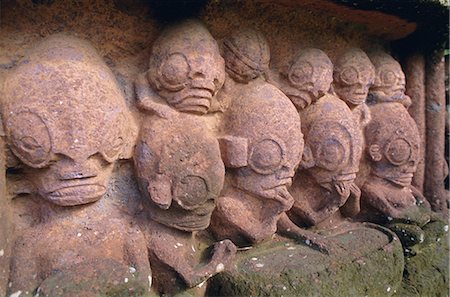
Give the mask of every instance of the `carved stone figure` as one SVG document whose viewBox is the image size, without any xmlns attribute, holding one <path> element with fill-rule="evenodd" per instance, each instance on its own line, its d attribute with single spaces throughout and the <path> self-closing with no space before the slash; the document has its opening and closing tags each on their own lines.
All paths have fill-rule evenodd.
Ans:
<svg viewBox="0 0 450 297">
<path fill-rule="evenodd" d="M 366 147 L 366 153 L 371 165 L 371 174 L 362 188 L 362 202 L 363 211 L 362 216 L 366 219 L 380 223 L 401 223 L 402 233 L 408 232 L 414 243 L 420 242 L 419 238 L 424 236 L 420 228 L 408 227 L 402 223 L 413 224 L 421 227 L 430 220 L 429 204 L 425 198 L 411 183 L 415 171 L 417 167 L 420 145 L 420 140 L 417 126 L 401 103 L 393 102 L 383 102 L 371 106 L 372 121 L 365 127 Z"/>
<path fill-rule="evenodd" d="M 224 116 L 220 142 L 222 154 L 227 171 L 227 182 L 213 215 L 211 229 L 218 239 L 229 238 L 236 244 L 241 246 L 260 242 L 271 237 L 276 231 L 277 222 L 282 214 L 292 207 L 293 199 L 287 190 L 300 160 L 303 147 L 299 116 L 289 99 L 278 89 L 265 81 L 262 74 L 266 71 L 269 59 L 268 46 L 260 34 L 253 31 L 236 32 L 224 41 L 224 56 L 226 57 L 227 73 L 235 81 L 232 101 Z"/>
<path fill-rule="evenodd" d="M 365 126 L 370 120 L 370 113 L 366 104 L 365 103 L 368 95 L 369 89 L 374 82 L 375 76 L 375 72 L 374 67 L 366 54 L 362 50 L 355 48 L 350 48 L 340 55 L 334 65 L 333 80 L 333 88 L 338 97 L 344 101 L 352 111 L 356 119 L 361 123 L 361 127 Z"/>
<path fill-rule="evenodd" d="M 400 64 L 388 54 L 382 52 L 378 52 L 369 56 L 375 68 L 375 80 L 369 91 L 368 104 L 372 104 L 384 102 L 398 102 L 402 104 L 407 108 L 411 105 L 411 98 L 405 94 L 406 88 L 406 84 L 405 75 L 402 70 Z"/>
<path fill-rule="evenodd" d="M 181 112 L 187 112 L 195 114 L 204 114 L 209 111 L 213 97 L 224 83 L 224 61 L 220 54 L 217 44 L 203 24 L 194 20 L 189 20 L 173 26 L 162 33 L 153 45 L 149 63 L 149 69 L 145 74 L 152 89 L 156 93 L 170 106 Z"/>
<path fill-rule="evenodd" d="M 210 277 L 229 267 L 237 249 L 231 241 L 224 240 L 214 244 L 206 262 L 195 233 L 205 229 L 210 225 L 212 212 L 224 183 L 225 171 L 221 158 L 218 141 L 208 129 L 203 114 L 207 113 L 214 95 L 223 83 L 224 75 L 224 66 L 217 44 L 205 27 L 201 23 L 190 20 L 170 28 L 162 33 L 160 37 L 155 43 L 150 61 L 150 68 L 147 74 L 150 84 L 141 76 L 136 83 L 136 89 L 140 106 L 147 114 L 143 119 L 140 135 L 134 158 L 138 180 L 141 191 L 146 198 L 142 227 L 145 230 L 152 269 L 155 276 L 154 288 L 158 293 L 174 294 L 181 290 L 199 285 Z M 174 78 L 183 75 L 183 81 L 178 81 L 179 87 L 174 88 Z M 188 71 L 184 73 L 184 65 Z"/>
<path fill-rule="evenodd" d="M 223 52 L 225 60 L 226 73 L 236 82 L 246 84 L 259 77 L 264 76 L 268 69 L 270 60 L 270 50 L 266 39 L 261 32 L 251 29 L 244 29 L 235 32 L 223 40 Z"/>
<path fill-rule="evenodd" d="M 361 192 L 354 181 L 358 172 L 362 149 L 362 141 L 361 134 L 349 108 L 340 100 L 334 96 L 327 94 L 306 109 L 301 114 L 303 132 L 305 136 L 305 147 L 300 170 L 297 173 L 290 191 L 295 200 L 294 206 L 288 213 L 289 218 L 297 225 L 305 227 L 319 224 L 334 215 L 334 223 L 338 220 L 340 212 L 347 216 L 353 216 L 359 212 L 359 201 Z"/>
<path fill-rule="evenodd" d="M 285 95 L 289 97 L 299 111 L 303 110 L 329 92 L 330 86 L 333 80 L 333 67 L 332 63 L 326 54 L 321 50 L 313 48 L 307 48 L 299 51 L 292 61 L 281 67 L 278 73 L 272 73 L 271 78 L 276 85 L 282 90 Z"/>
<path fill-rule="evenodd" d="M 33 185 L 42 213 L 40 222 L 26 230 L 16 241 L 11 265 L 10 292 L 37 293 L 47 296 L 88 296 L 113 292 L 143 292 L 147 290 L 150 270 L 143 234 L 122 214 L 106 201 L 98 201 L 106 192 L 114 163 L 118 159 L 129 158 L 136 134 L 136 128 L 114 76 L 91 46 L 83 40 L 62 35 L 55 35 L 43 41 L 30 52 L 6 78 L 3 91 L 2 117 L 9 148 L 22 164 L 24 177 Z"/>
</svg>

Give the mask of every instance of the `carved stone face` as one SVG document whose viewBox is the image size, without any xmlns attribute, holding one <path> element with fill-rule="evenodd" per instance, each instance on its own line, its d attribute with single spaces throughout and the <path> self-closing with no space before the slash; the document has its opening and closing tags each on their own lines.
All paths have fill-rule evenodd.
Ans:
<svg viewBox="0 0 450 297">
<path fill-rule="evenodd" d="M 220 155 L 219 145 L 215 138 L 205 133 L 206 129 L 202 124 L 180 116 L 172 121 L 158 119 L 144 123 L 134 158 L 140 185 L 142 191 L 151 201 L 152 210 L 151 217 L 155 220 L 163 224 L 187 231 L 201 230 L 208 227 L 211 215 L 216 205 L 215 201 L 223 186 L 225 171 Z"/>
<path fill-rule="evenodd" d="M 205 27 L 197 21 L 190 20 L 174 26 L 163 32 L 159 38 L 155 41 L 150 59 L 149 68 L 147 75 L 151 85 L 167 102 L 171 106 L 180 111 L 198 114 L 203 114 L 207 113 L 210 107 L 212 98 L 224 83 L 224 61 L 220 54 L 218 46 L 216 42 Z"/>
<path fill-rule="evenodd" d="M 406 94 L 405 96 L 406 84 L 405 75 L 402 70 L 400 64 L 390 56 L 384 53 L 378 53 L 371 56 L 371 60 L 375 67 L 375 80 L 373 85 L 370 89 L 370 94 L 374 96 L 377 102 L 396 101 L 410 100 Z"/>
<path fill-rule="evenodd" d="M 269 68 L 270 54 L 269 46 L 266 39 L 261 33 L 254 30 L 247 29 L 235 32 L 223 41 L 223 50 L 224 54 L 226 71 L 230 76 L 234 80 L 241 83 L 246 83 L 262 75 Z"/>
<path fill-rule="evenodd" d="M 295 171 L 300 161 L 303 148 L 303 137 L 301 133 L 299 117 L 297 112 L 289 100 L 278 89 L 266 83 L 263 86 L 246 90 L 239 99 L 233 102 L 226 120 L 226 135 L 232 136 L 227 150 L 230 159 L 225 162 L 228 167 L 235 168 L 231 173 L 236 187 L 250 193 L 263 198 L 274 199 L 278 196 L 285 200 L 294 202 L 286 188 L 291 184 Z M 283 120 L 279 119 L 281 114 Z"/>
<path fill-rule="evenodd" d="M 417 127 L 413 119 L 409 115 L 406 109 L 400 103 L 382 103 L 371 107 L 372 120 L 365 130 L 365 136 L 367 140 L 366 148 L 369 159 L 372 161 L 372 173 L 391 182 L 391 183 L 400 187 L 406 187 L 410 186 L 413 176 L 417 168 L 420 146 L 420 138 Z"/>
<path fill-rule="evenodd" d="M 315 105 L 302 114 L 303 124 L 305 136 L 305 152 L 304 157 L 306 166 L 308 171 L 319 185 L 331 192 L 337 191 L 340 195 L 348 197 L 350 189 L 350 184 L 353 183 L 359 168 L 359 164 L 362 151 L 362 144 L 361 133 L 357 130 L 350 110 L 344 103 L 334 96 L 328 95 L 322 99 Z"/>
<path fill-rule="evenodd" d="M 11 150 L 26 166 L 26 173 L 40 195 L 55 204 L 64 206 L 85 204 L 100 199 L 106 191 L 114 161 L 125 156 L 127 147 L 134 141 L 128 136 L 133 136 L 135 127 L 126 109 L 123 98 L 113 75 L 92 48 L 82 40 L 65 36 L 57 35 L 41 43 L 28 58 L 7 77 L 3 92 L 5 103 L 2 112 L 8 143 Z"/>
<path fill-rule="evenodd" d="M 333 75 L 334 81 L 334 89 L 337 95 L 351 107 L 357 106 L 365 102 L 367 97 L 370 86 L 374 83 L 374 68 L 371 62 L 365 53 L 359 49 L 353 48 L 348 50 L 337 59 Z"/>
<path fill-rule="evenodd" d="M 298 109 L 303 109 L 310 105 L 329 91 L 333 78 L 333 66 L 327 55 L 321 50 L 312 48 L 308 48 L 300 51 L 294 59 L 282 74 L 283 79 L 280 83 L 280 88 L 291 100 Z"/>
</svg>

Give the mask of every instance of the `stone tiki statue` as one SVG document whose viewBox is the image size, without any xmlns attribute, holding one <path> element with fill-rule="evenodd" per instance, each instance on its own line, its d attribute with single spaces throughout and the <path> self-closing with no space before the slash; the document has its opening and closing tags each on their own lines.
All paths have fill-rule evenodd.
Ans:
<svg viewBox="0 0 450 297">
<path fill-rule="evenodd" d="M 436 215 L 431 213 L 429 204 L 425 197 L 411 183 L 419 160 L 420 138 L 417 126 L 407 111 L 410 101 L 409 97 L 404 94 L 405 86 L 405 77 L 399 64 L 390 56 L 384 53 L 377 53 L 371 58 L 376 68 L 376 74 L 375 83 L 370 90 L 370 110 L 372 115 L 372 121 L 365 127 L 366 147 L 366 157 L 371 168 L 371 172 L 369 177 L 362 188 L 362 202 L 363 211 L 360 216 L 364 219 L 387 225 L 397 233 L 404 244 L 409 246 L 423 241 L 424 232 L 420 229 L 431 219 Z"/>
<path fill-rule="evenodd" d="M 293 60 L 286 63 L 276 71 L 272 71 L 269 80 L 279 87 L 283 92 L 293 103 L 296 107 L 298 111 L 302 111 L 320 98 L 329 93 L 330 87 L 333 80 L 333 67 L 332 63 L 326 54 L 321 50 L 313 48 L 308 48 L 300 51 L 296 54 Z"/>
<path fill-rule="evenodd" d="M 230 238 L 237 245 L 242 246 L 254 244 L 270 238 L 276 232 L 277 222 L 283 213 L 291 208 L 293 200 L 287 189 L 290 185 L 295 171 L 300 161 L 303 148 L 303 138 L 301 132 L 299 116 L 289 99 L 278 89 L 265 81 L 264 76 L 268 68 L 269 58 L 269 49 L 265 38 L 259 33 L 252 30 L 241 30 L 225 39 L 223 48 L 228 76 L 226 85 L 232 85 L 233 89 L 228 91 L 232 96 L 230 106 L 225 112 L 221 130 L 220 144 L 222 155 L 227 171 L 226 183 L 216 209 L 213 214 L 211 229 L 218 239 Z"/>
<path fill-rule="evenodd" d="M 305 143 L 302 161 L 295 177 L 290 191 L 295 201 L 291 210 L 287 212 L 288 216 L 279 222 L 279 229 L 288 234 L 293 235 L 298 232 L 298 227 L 307 227 L 317 225 L 332 217 L 334 225 L 340 217 L 341 212 L 347 216 L 353 216 L 359 212 L 359 205 L 360 191 L 354 182 L 359 165 L 362 148 L 361 133 L 359 129 L 359 123 L 355 122 L 351 111 L 343 101 L 329 93 L 333 72 L 333 66 L 327 55 L 319 49 L 309 48 L 301 50 L 287 66 L 281 69 L 277 80 L 282 89 L 289 97 L 296 106 L 300 114 Z M 320 240 L 316 238 L 316 242 L 320 244 Z"/>
<path fill-rule="evenodd" d="M 155 277 L 154 288 L 160 293 L 174 294 L 181 290 L 198 285 L 230 265 L 237 249 L 230 240 L 215 243 L 205 263 L 196 236 L 197 232 L 205 229 L 209 226 L 212 212 L 216 205 L 216 199 L 223 187 L 225 171 L 221 158 L 218 141 L 207 127 L 204 116 L 210 109 L 212 99 L 224 82 L 224 63 L 217 44 L 203 24 L 193 20 L 189 20 L 166 29 L 155 42 L 150 59 L 149 70 L 136 81 L 136 89 L 140 107 L 148 115 L 144 117 L 134 158 L 139 185 L 145 198 L 146 206 L 142 227 L 146 232 L 150 259 Z"/>
<path fill-rule="evenodd" d="M 397 102 L 403 104 L 407 109 L 411 104 L 411 98 L 405 94 L 406 88 L 406 82 L 405 75 L 401 68 L 400 64 L 388 54 L 382 52 L 378 52 L 370 55 L 370 59 L 375 68 L 375 79 L 373 84 L 370 89 L 368 99 L 367 101 L 368 105 L 385 102 Z"/>
<path fill-rule="evenodd" d="M 2 92 L 3 98 L 2 117 L 9 148 L 22 165 L 24 178 L 32 184 L 37 201 L 41 208 L 41 217 L 16 240 L 12 259 L 9 292 L 47 296 L 90 296 L 115 292 L 143 294 L 149 289 L 150 268 L 144 236 L 125 215 L 121 213 L 103 197 L 107 190 L 109 180 L 116 160 L 130 157 L 136 134 L 136 128 L 114 76 L 91 46 L 83 40 L 62 35 L 56 35 L 46 39 L 34 48 L 30 52 L 7 77 Z"/>
<path fill-rule="evenodd" d="M 365 102 L 366 102 L 370 86 L 374 83 L 374 67 L 366 54 L 362 50 L 355 48 L 350 48 L 340 55 L 334 65 L 333 80 L 333 88 L 338 97 L 346 103 L 352 111 L 356 119 L 360 124 L 361 128 L 365 126 L 370 120 L 370 113 Z"/>
</svg>

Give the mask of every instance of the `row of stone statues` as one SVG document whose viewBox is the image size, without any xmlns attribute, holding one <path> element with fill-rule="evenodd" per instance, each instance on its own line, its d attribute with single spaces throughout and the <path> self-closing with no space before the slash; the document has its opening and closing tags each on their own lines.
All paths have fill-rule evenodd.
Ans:
<svg viewBox="0 0 450 297">
<path fill-rule="evenodd" d="M 379 53 L 369 57 L 359 49 L 349 49 L 333 63 L 320 49 L 302 49 L 292 60 L 278 68 L 269 68 L 270 52 L 268 43 L 262 34 L 253 30 L 241 30 L 224 39 L 220 47 L 202 23 L 190 20 L 170 27 L 154 42 L 147 71 L 135 79 L 136 103 L 141 113 L 140 126 L 129 110 L 114 76 L 91 45 L 77 38 L 60 35 L 49 37 L 36 46 L 10 73 L 4 83 L 2 93 L 2 118 L 8 146 L 11 152 L 10 167 L 20 167 L 24 178 L 31 184 L 29 192 L 37 194 L 42 209 L 40 219 L 18 237 L 13 250 L 9 291 L 52 296 L 90 296 L 94 293 L 112 294 L 121 290 L 141 296 L 152 289 L 158 293 L 173 294 L 183 288 L 198 286 L 215 274 L 232 267 L 237 249 L 268 240 L 276 233 L 301 240 L 326 254 L 333 254 L 333 247 L 324 236 L 305 228 L 313 226 L 318 230 L 346 224 L 345 217 L 388 225 L 407 234 L 408 245 L 423 241 L 422 226 L 434 218 L 427 200 L 410 184 L 419 158 L 420 141 L 416 125 L 406 110 L 411 101 L 405 94 L 405 77 L 398 62 L 387 54 Z M 139 214 L 127 215 L 103 201 L 116 160 L 134 159 L 136 177 L 142 196 L 143 208 Z M 205 252 L 196 235 L 206 228 L 217 241 Z M 371 168 L 359 174 L 359 167 Z"/>
</svg>

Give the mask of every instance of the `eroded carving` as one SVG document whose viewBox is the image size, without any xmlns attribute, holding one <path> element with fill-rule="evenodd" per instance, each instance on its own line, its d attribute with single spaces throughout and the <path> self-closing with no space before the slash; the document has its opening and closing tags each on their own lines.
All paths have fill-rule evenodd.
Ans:
<svg viewBox="0 0 450 297">
<path fill-rule="evenodd" d="M 154 287 L 159 293 L 173 294 L 188 287 L 199 285 L 210 277 L 230 267 L 237 249 L 231 241 L 224 240 L 213 245 L 210 255 L 204 259 L 195 233 L 209 227 L 212 212 L 224 183 L 225 171 L 217 139 L 209 130 L 202 115 L 208 112 L 214 95 L 223 83 L 224 75 L 224 66 L 217 44 L 205 27 L 199 22 L 190 20 L 172 27 L 165 31 L 155 43 L 150 60 L 150 68 L 147 74 L 149 85 L 143 76 L 139 77 L 136 83 L 136 89 L 141 109 L 147 114 L 143 120 L 139 139 L 134 158 L 138 180 L 142 192 L 146 199 L 146 206 L 142 227 L 147 235 L 149 253 L 155 278 Z M 173 80 L 182 74 L 185 80 L 178 89 L 173 88 Z M 179 65 L 189 66 L 186 72 Z"/>
<path fill-rule="evenodd" d="M 219 52 L 217 44 L 205 27 L 194 20 L 189 20 L 164 31 L 154 43 L 149 63 L 149 69 L 145 74 L 153 90 L 163 98 L 165 102 L 177 110 L 183 112 L 188 112 L 196 114 L 204 114 L 209 111 L 213 97 L 224 83 L 224 61 Z"/>
<path fill-rule="evenodd" d="M 349 109 L 337 98 L 329 94 L 324 96 L 311 106 L 301 113 L 302 121 L 304 127 L 303 131 L 305 136 L 305 148 L 301 168 L 296 177 L 290 191 L 296 200 L 292 209 L 288 213 L 289 217 L 299 226 L 309 226 L 316 225 L 328 218 L 340 210 L 347 216 L 353 216 L 359 212 L 359 206 L 360 190 L 354 182 L 358 171 L 362 148 L 362 142 L 361 135 Z"/>
<path fill-rule="evenodd" d="M 388 54 L 382 52 L 378 52 L 369 56 L 375 68 L 375 80 L 369 91 L 368 104 L 372 104 L 384 102 L 398 102 L 402 104 L 407 108 L 411 105 L 411 98 L 405 94 L 406 88 L 406 84 L 405 75 L 402 70 L 400 64 Z"/>
<path fill-rule="evenodd" d="M 405 108 L 401 103 L 384 102 L 376 104 L 370 107 L 373 120 L 365 127 L 366 147 L 366 153 L 371 165 L 371 174 L 362 188 L 362 200 L 365 219 L 381 223 L 389 223 L 391 227 L 408 246 L 423 241 L 424 232 L 419 228 L 423 226 L 432 218 L 429 204 L 425 198 L 411 183 L 418 161 L 420 146 L 420 139 L 417 127 Z"/>
<path fill-rule="evenodd" d="M 366 54 L 362 50 L 355 48 L 350 48 L 340 55 L 334 65 L 333 80 L 333 88 L 339 98 L 343 100 L 347 104 L 354 114 L 355 118 L 361 123 L 361 127 L 365 126 L 370 120 L 370 113 L 366 104 L 365 103 L 368 95 L 369 89 L 373 83 L 375 78 L 375 72 L 374 67 Z"/>
<path fill-rule="evenodd" d="M 277 221 L 284 212 L 291 208 L 293 199 L 287 190 L 291 183 L 295 170 L 298 166 L 303 148 L 303 138 L 301 133 L 299 116 L 289 99 L 278 89 L 265 81 L 264 76 L 269 60 L 268 45 L 258 32 L 252 31 L 237 32 L 224 41 L 227 72 L 234 87 L 232 101 L 224 116 L 221 132 L 220 142 L 223 160 L 227 169 L 227 182 L 222 195 L 219 199 L 217 208 L 214 212 L 211 227 L 214 234 L 220 239 L 229 238 L 239 246 L 253 244 L 269 238 L 275 233 Z M 255 52 L 251 56 L 247 53 L 250 48 Z"/>
<path fill-rule="evenodd" d="M 115 160 L 129 158 L 136 134 L 136 128 L 112 73 L 106 66 L 93 48 L 83 40 L 62 35 L 56 35 L 41 42 L 7 77 L 4 86 L 2 116 L 9 147 L 22 164 L 24 177 L 32 184 L 42 211 L 40 222 L 26 230 L 16 241 L 11 267 L 10 292 L 37 293 L 47 296 L 62 294 L 66 296 L 90 296 L 94 293 L 103 294 L 119 290 L 142 292 L 148 289 L 148 278 L 150 271 L 144 237 L 128 218 L 106 202 L 98 201 L 105 194 Z M 130 279 L 129 283 L 122 285 L 125 278 Z"/>
<path fill-rule="evenodd" d="M 313 48 L 307 48 L 299 51 L 294 59 L 279 69 L 278 73 L 274 73 L 271 77 L 276 85 L 282 90 L 284 94 L 290 98 L 298 110 L 302 110 L 310 105 L 329 92 L 330 86 L 333 80 L 333 67 L 332 63 L 326 54 L 321 50 Z"/>
<path fill-rule="evenodd" d="M 341 208 L 345 215 L 352 216 L 359 212 L 359 205 L 360 191 L 354 182 L 358 170 L 362 147 L 362 142 L 359 124 L 355 122 L 351 111 L 343 101 L 329 93 L 332 80 L 333 66 L 326 54 L 322 50 L 309 48 L 300 51 L 287 69 L 289 75 L 281 75 L 279 82 L 283 89 L 299 110 L 302 121 L 302 129 L 305 139 L 305 146 L 301 163 L 290 191 L 295 200 L 293 207 L 287 213 L 289 218 L 284 218 L 279 224 L 279 228 L 285 233 L 295 235 L 299 229 L 294 227 L 290 221 L 301 227 L 317 225 L 326 219 L 339 214 Z M 316 238 L 320 248 L 328 250 L 325 244 Z M 293 84 L 294 77 L 297 83 Z"/>
</svg>

